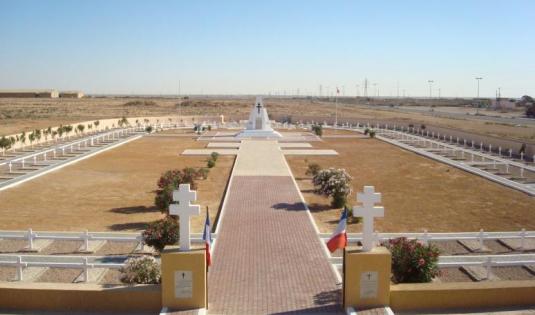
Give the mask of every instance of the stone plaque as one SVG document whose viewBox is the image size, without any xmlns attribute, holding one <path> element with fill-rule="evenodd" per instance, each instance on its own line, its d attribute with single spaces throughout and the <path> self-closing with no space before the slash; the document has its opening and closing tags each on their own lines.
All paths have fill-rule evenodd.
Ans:
<svg viewBox="0 0 535 315">
<path fill-rule="evenodd" d="M 175 273 L 175 298 L 192 298 L 193 292 L 193 284 L 192 271 L 178 270 Z"/>
<path fill-rule="evenodd" d="M 362 273 L 361 272 L 360 281 L 360 299 L 368 299 L 377 298 L 378 292 L 378 272 L 367 271 Z"/>
</svg>

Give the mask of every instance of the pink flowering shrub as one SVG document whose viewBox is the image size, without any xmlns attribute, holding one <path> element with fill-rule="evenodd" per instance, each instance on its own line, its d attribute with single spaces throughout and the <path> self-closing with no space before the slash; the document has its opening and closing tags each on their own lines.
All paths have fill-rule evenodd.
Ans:
<svg viewBox="0 0 535 315">
<path fill-rule="evenodd" d="M 397 283 L 418 283 L 429 282 L 435 277 L 439 275 L 439 270 L 437 264 L 439 255 L 439 251 L 437 247 L 433 245 L 424 245 L 420 242 L 416 240 L 409 240 L 403 237 L 401 237 L 382 244 L 389 249 L 392 255 L 392 266 L 393 280 Z"/>
<path fill-rule="evenodd" d="M 345 169 L 341 169 L 327 168 L 329 169 L 320 170 L 315 174 L 312 180 L 315 187 L 315 192 L 327 196 L 332 197 L 332 206 L 336 208 L 341 208 L 346 204 L 347 196 L 351 194 L 352 190 L 350 183 L 352 178 L 346 171 Z"/>
<path fill-rule="evenodd" d="M 120 279 L 123 283 L 138 284 L 155 284 L 160 283 L 161 279 L 161 269 L 159 264 L 154 257 L 150 256 L 142 256 L 140 257 L 134 257 L 130 258 L 126 261 L 125 266 L 120 269 L 121 275 Z"/>
<path fill-rule="evenodd" d="M 177 220 L 170 216 L 168 216 L 163 219 L 154 222 L 150 224 L 148 228 L 142 233 L 143 240 L 145 244 L 154 248 L 160 252 L 164 249 L 166 245 L 170 245 L 178 243 L 179 239 L 179 226 Z"/>
</svg>

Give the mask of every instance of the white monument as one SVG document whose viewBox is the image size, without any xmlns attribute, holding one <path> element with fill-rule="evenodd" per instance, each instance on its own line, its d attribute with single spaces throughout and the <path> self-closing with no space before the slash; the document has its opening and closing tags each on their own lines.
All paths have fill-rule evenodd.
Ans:
<svg viewBox="0 0 535 315">
<path fill-rule="evenodd" d="M 262 97 L 257 97 L 254 105 L 251 111 L 247 124 L 246 129 L 240 132 L 236 137 L 243 138 L 251 138 L 255 137 L 270 138 L 278 138 L 282 137 L 280 133 L 276 132 L 271 126 L 271 123 L 268 116 L 267 111 L 263 104 Z"/>
<path fill-rule="evenodd" d="M 192 205 L 191 202 L 196 200 L 196 191 L 190 190 L 190 184 L 179 184 L 179 190 L 173 191 L 173 201 L 178 201 L 180 204 L 171 204 L 169 208 L 169 213 L 172 215 L 179 215 L 180 237 L 180 251 L 189 251 L 191 246 L 190 237 L 190 218 L 191 216 L 200 214 L 200 205 Z"/>
<path fill-rule="evenodd" d="M 363 217 L 363 228 L 362 237 L 363 251 L 371 251 L 374 246 L 374 217 L 384 217 L 384 208 L 375 206 L 375 204 L 381 202 L 381 194 L 374 191 L 374 186 L 364 186 L 364 190 L 363 193 L 357 193 L 357 201 L 361 202 L 363 206 L 357 206 L 353 207 L 353 217 Z"/>
</svg>

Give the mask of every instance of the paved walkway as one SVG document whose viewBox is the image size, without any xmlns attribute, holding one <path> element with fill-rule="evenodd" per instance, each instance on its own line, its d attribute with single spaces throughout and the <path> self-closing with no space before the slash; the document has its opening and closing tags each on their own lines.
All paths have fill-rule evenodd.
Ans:
<svg viewBox="0 0 535 315">
<path fill-rule="evenodd" d="M 340 290 L 333 272 L 300 197 L 282 153 L 276 141 L 244 141 L 240 149 L 233 173 L 225 207 L 222 216 L 222 224 L 218 235 L 213 264 L 209 273 L 209 314 L 332 313 L 341 312 L 340 304 Z"/>
</svg>

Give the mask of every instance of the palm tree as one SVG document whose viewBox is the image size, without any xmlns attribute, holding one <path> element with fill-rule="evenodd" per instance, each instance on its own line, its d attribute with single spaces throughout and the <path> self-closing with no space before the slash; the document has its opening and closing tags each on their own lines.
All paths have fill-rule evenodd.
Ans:
<svg viewBox="0 0 535 315">
<path fill-rule="evenodd" d="M 59 136 L 59 138 L 62 138 L 64 131 L 65 131 L 63 126 L 61 124 L 58 128 L 57 126 L 56 132 Z"/>
<path fill-rule="evenodd" d="M 55 140 L 55 138 L 58 134 L 58 131 L 52 131 L 51 136 L 52 136 L 52 140 Z"/>
<path fill-rule="evenodd" d="M 15 146 L 16 144 L 19 140 L 18 134 L 17 136 L 13 137 L 15 136 L 11 136 L 10 138 L 10 141 L 12 145 L 13 149 L 13 152 L 15 152 Z"/>
<path fill-rule="evenodd" d="M 26 134 L 25 132 L 21 132 L 23 133 L 19 136 L 21 137 L 19 138 L 22 144 L 22 146 L 24 146 L 26 141 Z"/>
</svg>

